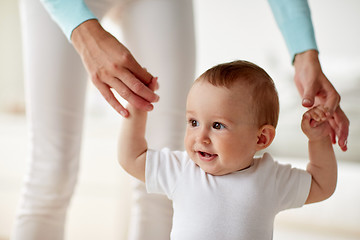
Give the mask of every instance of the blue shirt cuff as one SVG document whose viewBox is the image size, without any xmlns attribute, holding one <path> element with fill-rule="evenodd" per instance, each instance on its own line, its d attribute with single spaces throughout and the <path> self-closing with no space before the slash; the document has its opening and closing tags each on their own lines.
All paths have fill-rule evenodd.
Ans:
<svg viewBox="0 0 360 240">
<path fill-rule="evenodd" d="M 283 36 L 286 42 L 292 61 L 293 62 L 296 54 L 304 52 L 311 49 L 318 50 L 315 38 L 313 26 L 310 18 L 305 18 L 301 19 L 297 19 L 296 21 L 290 21 L 283 24 L 279 29 L 283 32 Z"/>
<path fill-rule="evenodd" d="M 41 0 L 44 6 L 47 10 L 53 19 L 60 27 L 66 36 L 69 41 L 71 41 L 71 35 L 74 29 L 84 22 L 91 19 L 97 19 L 95 15 L 92 13 L 83 0 Z"/>
</svg>

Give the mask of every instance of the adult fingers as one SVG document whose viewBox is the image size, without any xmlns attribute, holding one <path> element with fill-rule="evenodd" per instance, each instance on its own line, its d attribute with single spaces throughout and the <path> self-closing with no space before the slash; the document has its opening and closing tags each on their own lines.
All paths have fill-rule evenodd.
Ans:
<svg viewBox="0 0 360 240">
<path fill-rule="evenodd" d="M 331 142 L 334 144 L 336 144 L 336 132 L 338 128 L 338 127 L 333 117 L 328 120 L 330 121 L 328 121 L 331 128 L 330 136 L 331 138 Z"/>
<path fill-rule="evenodd" d="M 130 88 L 121 81 L 118 79 L 114 78 L 109 81 L 112 88 L 123 98 L 135 107 L 142 110 L 146 111 L 150 111 L 153 109 L 153 105 L 146 100 L 141 97 L 133 92 Z"/>
<path fill-rule="evenodd" d="M 96 86 L 102 95 L 109 104 L 119 113 L 124 117 L 128 117 L 129 113 L 128 112 L 120 103 L 116 98 L 110 89 L 111 88 L 107 85 L 103 83 L 100 83 L 96 85 Z"/>
<path fill-rule="evenodd" d="M 330 115 L 331 115 L 335 112 L 339 105 L 341 98 L 340 96 L 333 86 L 332 86 L 329 81 L 329 87 L 328 85 L 325 89 L 326 93 L 326 98 L 325 100 L 324 107 L 328 110 L 329 114 Z"/>
<path fill-rule="evenodd" d="M 141 67 L 139 63 L 135 60 L 131 54 L 129 55 L 128 56 L 128 62 L 127 67 L 133 74 L 137 78 L 146 85 L 150 83 L 153 77 L 147 70 L 146 68 Z"/>
<path fill-rule="evenodd" d="M 334 144 L 336 144 L 336 134 L 333 128 L 331 128 L 330 134 L 331 142 Z"/>
<path fill-rule="evenodd" d="M 343 151 L 346 151 L 347 149 L 347 140 L 349 132 L 349 128 L 350 122 L 345 114 L 340 107 L 339 105 L 334 113 L 334 121 L 335 121 L 337 125 L 336 134 L 338 138 L 338 143 L 340 147 Z"/>
<path fill-rule="evenodd" d="M 111 78 L 111 82 L 107 83 L 112 87 L 113 87 L 114 81 L 112 80 L 122 81 L 131 91 L 137 95 L 150 103 L 151 102 L 156 102 L 159 100 L 159 96 L 146 85 L 141 81 L 133 75 L 133 73 L 126 69 L 123 69 L 119 70 L 116 77 L 115 78 Z M 149 84 L 151 81 L 150 79 Z M 124 99 L 128 100 L 127 98 Z"/>
<path fill-rule="evenodd" d="M 149 82 L 148 86 L 151 90 L 155 91 L 159 89 L 159 85 L 157 79 L 158 81 L 158 77 L 154 77 L 150 83 Z"/>
</svg>

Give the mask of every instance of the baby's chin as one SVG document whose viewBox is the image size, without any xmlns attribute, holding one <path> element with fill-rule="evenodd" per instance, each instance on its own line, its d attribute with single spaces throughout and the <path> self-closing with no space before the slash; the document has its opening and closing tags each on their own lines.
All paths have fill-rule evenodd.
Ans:
<svg viewBox="0 0 360 240">
<path fill-rule="evenodd" d="M 206 172 L 208 174 L 215 176 L 221 176 L 226 175 L 232 173 L 232 171 L 216 170 L 208 170 L 208 171 L 202 168 L 202 170 Z"/>
<path fill-rule="evenodd" d="M 229 171 L 222 169 L 206 166 L 202 166 L 202 164 L 199 164 L 194 161 L 196 165 L 202 169 L 202 170 L 208 174 L 215 176 L 221 176 L 226 175 L 231 173 L 233 171 Z"/>
<path fill-rule="evenodd" d="M 199 164 L 195 161 L 192 161 L 205 172 L 208 174 L 215 176 L 222 176 L 237 172 L 245 170 L 251 167 L 253 164 L 248 165 L 250 166 L 243 167 L 240 169 L 227 169 L 221 168 L 218 166 L 207 166 L 204 164 Z"/>
</svg>

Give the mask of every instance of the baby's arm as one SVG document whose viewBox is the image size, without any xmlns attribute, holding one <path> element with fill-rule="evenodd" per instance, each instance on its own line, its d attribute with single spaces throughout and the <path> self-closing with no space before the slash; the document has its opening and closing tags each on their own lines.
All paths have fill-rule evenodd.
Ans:
<svg viewBox="0 0 360 240">
<path fill-rule="evenodd" d="M 322 201 L 330 197 L 335 191 L 337 180 L 337 164 L 330 136 L 331 132 L 331 128 L 327 119 L 325 108 L 318 106 L 307 111 L 303 116 L 301 127 L 303 131 L 307 136 L 309 140 L 308 142 L 309 156 L 310 161 L 307 167 L 307 171 L 311 174 L 312 178 L 311 186 L 309 195 L 307 199 L 306 204 Z"/>
<path fill-rule="evenodd" d="M 120 164 L 129 174 L 142 181 L 145 182 L 145 167 L 147 148 L 147 142 L 145 138 L 146 123 L 147 117 L 147 112 L 140 110 L 129 104 L 128 106 L 129 116 L 128 118 L 123 119 L 122 127 L 120 133 L 118 144 L 118 160 Z M 157 78 L 154 78 L 152 82 L 149 87 L 153 90 L 157 87 Z"/>
</svg>

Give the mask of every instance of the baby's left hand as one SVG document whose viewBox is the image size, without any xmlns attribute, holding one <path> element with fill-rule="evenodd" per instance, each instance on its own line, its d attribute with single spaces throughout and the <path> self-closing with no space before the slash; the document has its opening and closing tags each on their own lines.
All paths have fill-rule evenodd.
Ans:
<svg viewBox="0 0 360 240">
<path fill-rule="evenodd" d="M 302 120 L 301 126 L 302 130 L 307 137 L 308 137 L 310 141 L 314 141 L 321 140 L 326 137 L 333 135 L 332 129 L 329 124 L 328 119 L 326 115 L 326 109 L 322 106 L 317 106 L 310 109 L 306 112 L 304 114 Z"/>
</svg>

